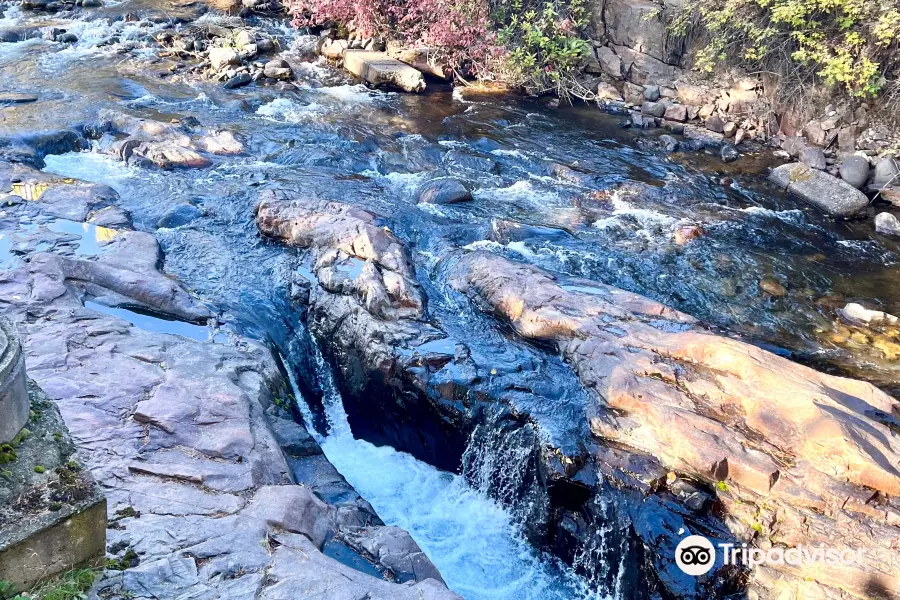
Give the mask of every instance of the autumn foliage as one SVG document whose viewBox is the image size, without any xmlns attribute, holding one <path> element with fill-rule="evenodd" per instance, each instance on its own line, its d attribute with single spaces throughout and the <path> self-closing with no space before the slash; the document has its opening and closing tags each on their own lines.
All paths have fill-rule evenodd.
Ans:
<svg viewBox="0 0 900 600">
<path fill-rule="evenodd" d="M 365 36 L 380 36 L 397 40 L 409 46 L 424 46 L 434 49 L 442 61 L 456 69 L 481 70 L 502 51 L 496 46 L 496 36 L 489 30 L 489 7 L 485 0 L 293 0 L 291 7 L 295 26 L 302 27 L 336 25 L 347 27 Z"/>
</svg>

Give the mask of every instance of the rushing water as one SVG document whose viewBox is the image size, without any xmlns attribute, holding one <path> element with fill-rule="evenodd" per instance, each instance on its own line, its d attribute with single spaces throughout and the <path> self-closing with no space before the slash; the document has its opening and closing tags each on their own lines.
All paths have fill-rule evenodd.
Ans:
<svg viewBox="0 0 900 600">
<path fill-rule="evenodd" d="M 113 108 L 148 118 L 196 117 L 204 126 L 228 128 L 246 142 L 243 156 L 219 157 L 205 170 L 161 172 L 128 167 L 93 151 L 46 157 L 46 171 L 110 185 L 117 190 L 137 229 L 154 232 L 165 250 L 165 270 L 221 311 L 218 318 L 236 331 L 272 342 L 291 363 L 292 342 L 303 327 L 288 299 L 291 272 L 298 266 L 294 253 L 260 239 L 251 215 L 259 190 L 271 188 L 346 201 L 380 213 L 409 245 L 432 312 L 454 339 L 466 339 L 485 364 L 521 359 L 539 365 L 552 404 L 518 407 L 533 417 L 540 436 L 561 448 L 580 438 L 576 429 L 584 424 L 585 393 L 560 358 L 512 339 L 447 291 L 439 258 L 454 249 L 482 247 L 559 272 L 597 280 L 651 296 L 694 315 L 725 332 L 774 348 L 823 368 L 838 369 L 891 387 L 898 365 L 866 345 L 835 341 L 834 308 L 852 300 L 899 314 L 897 246 L 873 234 L 871 222 L 836 223 L 767 185 L 761 175 L 766 160 L 751 156 L 727 166 L 708 153 L 667 155 L 653 146 L 654 133 L 622 130 L 617 118 L 583 106 L 554 111 L 518 98 L 466 99 L 443 88 L 421 97 L 369 90 L 320 62 L 292 64 L 302 85 L 293 91 L 257 86 L 228 91 L 216 84 L 168 76 L 168 62 L 156 60 L 150 35 L 162 25 L 116 20 L 128 11 L 175 14 L 185 9 L 162 0 L 125 0 L 78 18 L 28 16 L 8 7 L 0 28 L 63 26 L 80 36 L 70 48 L 38 38 L 18 43 L 0 43 L 0 88 L 34 94 L 39 101 L 5 108 L 0 133 L 13 136 L 95 122 L 100 108 Z M 582 580 L 535 551 L 520 537 L 518 517 L 483 493 L 499 483 L 472 473 L 467 479 L 437 470 L 393 449 L 354 439 L 338 394 L 331 392 L 324 403 L 330 434 L 321 441 L 327 456 L 387 522 L 408 529 L 454 588 L 467 599 L 582 598 L 591 595 Z M 452 174 L 471 185 L 475 201 L 461 205 L 418 207 L 413 192 L 433 173 Z M 198 219 L 179 228 L 158 227 L 166 212 L 185 203 L 200 209 Z M 51 231 L 83 238 L 77 252 L 94 253 L 95 231 L 59 221 Z M 703 235 L 682 247 L 672 243 L 675 230 L 688 223 L 702 226 Z M 501 448 L 489 441 L 476 449 L 488 475 Z M 0 268 L 14 260 L 8 230 L 0 233 Z M 292 39 L 281 23 L 260 20 L 256 25 L 279 33 L 287 49 Z M 136 313 L 122 315 L 140 326 L 173 328 Z M 759 285 L 768 278 L 786 287 L 783 296 L 765 294 Z M 174 332 L 206 340 L 210 331 L 199 327 Z M 569 165 L 574 175 L 560 177 L 553 164 Z M 321 418 L 304 405 L 308 424 Z"/>
<path fill-rule="evenodd" d="M 520 535 L 515 516 L 479 491 L 472 488 L 462 476 L 441 471 L 391 447 L 380 447 L 353 437 L 340 397 L 323 362 L 319 360 L 326 389 L 325 406 L 330 435 L 320 439 L 325 455 L 387 523 L 406 529 L 439 568 L 449 587 L 468 600 L 566 600 L 570 599 L 603 600 L 591 592 L 587 582 L 549 556 L 539 556 Z"/>
</svg>

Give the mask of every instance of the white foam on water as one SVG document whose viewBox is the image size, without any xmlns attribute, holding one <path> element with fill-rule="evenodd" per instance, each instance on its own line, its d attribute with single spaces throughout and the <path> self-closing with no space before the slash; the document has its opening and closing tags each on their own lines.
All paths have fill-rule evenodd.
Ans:
<svg viewBox="0 0 900 600">
<path fill-rule="evenodd" d="M 155 176 L 153 172 L 140 171 L 108 156 L 92 152 L 73 152 L 59 155 L 47 155 L 44 160 L 45 164 L 44 171 L 71 178 L 98 183 L 103 183 L 115 188 L 117 182 L 122 182 L 135 177 L 147 178 Z"/>
<path fill-rule="evenodd" d="M 661 228 L 673 228 L 682 221 L 680 220 L 656 211 L 637 207 L 626 201 L 617 189 L 611 196 L 611 200 L 613 207 L 612 215 L 598 220 L 593 223 L 593 227 L 600 229 L 605 229 L 621 225 L 621 217 L 632 217 L 642 228 L 638 231 L 649 238 L 655 237 L 651 230 Z"/>
<path fill-rule="evenodd" d="M 437 567 L 449 586 L 466 600 L 610 600 L 590 591 L 585 581 L 549 557 L 539 556 L 521 536 L 512 514 L 484 495 L 470 487 L 461 476 L 441 471 L 391 447 L 378 447 L 365 441 L 354 439 L 342 403 L 324 359 L 316 347 L 314 358 L 323 376 L 324 403 L 329 429 L 328 437 L 316 436 L 329 460 L 357 491 L 371 504 L 386 523 L 406 529 Z M 294 392 L 304 418 L 312 423 L 312 416 L 295 385 Z"/>
<path fill-rule="evenodd" d="M 791 223 L 798 224 L 804 220 L 804 215 L 803 211 L 797 209 L 777 211 L 757 206 L 749 206 L 737 210 L 752 215 L 776 218 Z"/>
<path fill-rule="evenodd" d="M 527 156 L 519 150 L 515 149 L 496 149 L 490 152 L 493 154 L 500 156 L 507 156 L 526 160 Z"/>
<path fill-rule="evenodd" d="M 389 92 L 372 90 L 361 84 L 348 85 L 328 86 L 314 89 L 315 92 L 329 96 L 346 103 L 365 104 L 371 103 L 380 99 L 385 99 L 397 95 Z"/>
<path fill-rule="evenodd" d="M 321 105 L 314 102 L 305 105 L 290 99 L 284 98 L 278 98 L 260 106 L 257 110 L 256 114 L 269 120 L 285 123 L 292 123 L 297 124 L 306 122 L 316 119 L 325 112 L 325 108 Z"/>
<path fill-rule="evenodd" d="M 530 180 L 518 180 L 510 186 L 498 188 L 480 188 L 474 191 L 473 195 L 478 199 L 485 198 L 500 202 L 523 203 L 537 206 L 546 209 L 559 203 L 560 198 L 559 194 L 552 190 L 543 189 L 534 186 Z"/>
<path fill-rule="evenodd" d="M 294 65 L 297 71 L 305 72 L 316 77 L 324 77 L 331 74 L 331 70 L 327 66 L 327 65 L 320 61 L 313 62 L 301 62 Z"/>
</svg>

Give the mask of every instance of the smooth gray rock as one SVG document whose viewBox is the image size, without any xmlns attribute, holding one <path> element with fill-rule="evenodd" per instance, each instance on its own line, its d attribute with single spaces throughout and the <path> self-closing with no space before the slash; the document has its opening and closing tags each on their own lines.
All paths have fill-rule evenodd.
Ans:
<svg viewBox="0 0 900 600">
<path fill-rule="evenodd" d="M 865 209 L 869 202 L 865 194 L 840 179 L 801 163 L 790 163 L 778 167 L 773 170 L 769 177 L 772 182 L 809 203 L 834 216 L 841 217 L 849 217 L 857 215 Z"/>
<path fill-rule="evenodd" d="M 264 521 L 268 525 L 293 533 L 303 534 L 321 550 L 333 526 L 334 509 L 315 496 L 307 486 L 287 485 L 285 486 L 267 486 L 258 490 L 253 502 L 244 512 L 245 515 Z"/>
<path fill-rule="evenodd" d="M 814 169 L 823 170 L 827 167 L 827 165 L 824 153 L 821 148 L 815 147 L 807 147 L 800 152 L 799 156 L 800 162 Z"/>
<path fill-rule="evenodd" d="M 225 83 L 223 87 L 227 89 L 233 89 L 245 86 L 252 82 L 252 76 L 248 73 L 239 73 L 230 79 Z"/>
<path fill-rule="evenodd" d="M 843 160 L 839 168 L 841 178 L 847 183 L 857 189 L 862 189 L 866 183 L 869 177 L 870 166 L 869 162 L 865 157 L 857 155 L 851 155 Z"/>
<path fill-rule="evenodd" d="M 656 85 L 647 85 L 644 89 L 643 94 L 645 99 L 650 102 L 656 102 L 660 97 L 660 87 Z"/>
<path fill-rule="evenodd" d="M 423 203 L 441 205 L 453 204 L 472 200 L 472 194 L 463 183 L 455 179 L 447 178 L 443 178 L 430 181 L 422 185 L 417 192 L 418 203 Z"/>
<path fill-rule="evenodd" d="M 890 236 L 900 237 L 900 221 L 897 217 L 890 213 L 882 212 L 875 217 L 875 229 L 877 233 Z"/>
<path fill-rule="evenodd" d="M 290 79 L 292 74 L 291 68 L 287 62 L 281 59 L 278 59 L 267 62 L 264 66 L 264 74 L 267 78 L 281 80 Z"/>
<path fill-rule="evenodd" d="M 190 224 L 194 221 L 203 216 L 203 211 L 199 208 L 191 204 L 181 204 L 167 211 L 163 216 L 158 223 L 158 228 L 175 228 Z"/>
<path fill-rule="evenodd" d="M 647 101 L 642 104 L 641 109 L 641 114 L 649 115 L 655 117 L 663 117 L 666 111 L 666 107 L 664 104 L 657 102 L 653 102 Z M 646 87 L 645 89 L 645 95 L 646 93 Z"/>
<path fill-rule="evenodd" d="M 875 165 L 870 186 L 871 191 L 876 191 L 886 186 L 900 184 L 900 169 L 896 160 L 891 157 L 884 157 L 877 161 Z"/>
</svg>

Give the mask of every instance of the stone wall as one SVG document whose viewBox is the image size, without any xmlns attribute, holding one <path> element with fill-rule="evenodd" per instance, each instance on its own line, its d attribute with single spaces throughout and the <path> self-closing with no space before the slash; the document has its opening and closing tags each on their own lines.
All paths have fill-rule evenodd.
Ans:
<svg viewBox="0 0 900 600">
<path fill-rule="evenodd" d="M 15 328 L 7 321 L 0 319 L 0 444 L 9 442 L 17 435 L 29 418 L 29 398 L 26 390 L 24 358 Z"/>
<path fill-rule="evenodd" d="M 80 566 L 96 567 L 103 564 L 106 548 L 106 500 L 89 472 L 77 458 L 74 445 L 57 407 L 36 385 L 30 385 L 31 409 L 25 427 L 9 445 L 4 445 L 0 459 L 0 559 L 0 580 L 10 581 L 17 591 L 24 591 L 45 580 Z"/>
<path fill-rule="evenodd" d="M 679 0 L 595 0 L 591 6 L 591 22 L 588 28 L 593 54 L 585 57 L 583 87 L 604 106 L 630 112 L 630 118 L 622 125 L 643 128 L 663 127 L 678 135 L 693 126 L 709 141 L 723 146 L 722 157 L 726 162 L 738 159 L 743 142 L 753 141 L 780 148 L 776 156 L 831 176 L 817 179 L 823 183 L 826 197 L 856 195 L 854 205 L 865 207 L 868 199 L 880 199 L 900 206 L 900 178 L 894 158 L 900 150 L 900 135 L 878 119 L 878 103 L 836 96 L 832 103 L 818 108 L 815 118 L 804 117 L 800 108 L 777 100 L 777 79 L 743 72 L 724 64 L 710 77 L 692 70 L 692 53 L 699 48 L 699 41 L 673 35 L 669 24 L 684 6 Z M 878 233 L 900 236 L 900 221 L 884 213 Z M 812 204 L 837 217 L 858 216 L 862 211 L 849 214 L 818 202 Z M 676 139 L 660 137 L 660 147 L 670 152 L 680 148 Z M 784 188 L 809 201 L 808 193 L 798 193 L 791 185 Z"/>
</svg>

